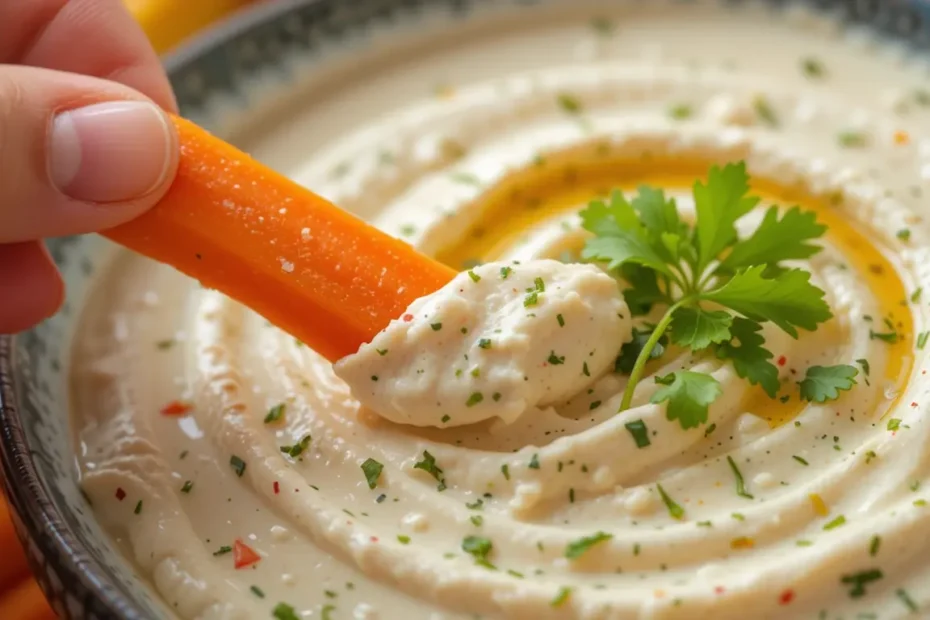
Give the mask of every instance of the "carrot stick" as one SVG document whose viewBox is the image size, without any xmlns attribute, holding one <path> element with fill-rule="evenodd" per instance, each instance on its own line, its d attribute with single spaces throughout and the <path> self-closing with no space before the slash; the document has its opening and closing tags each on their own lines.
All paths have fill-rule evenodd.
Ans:
<svg viewBox="0 0 930 620">
<path fill-rule="evenodd" d="M 136 251 L 170 265 L 241 302 L 332 361 L 354 352 L 401 313 L 415 299 L 438 289 L 452 278 L 455 272 L 303 188 L 189 122 L 176 117 L 175 122 L 180 137 L 181 159 L 177 178 L 161 202 L 138 219 L 104 232 L 105 236 Z"/>
<path fill-rule="evenodd" d="M 55 620 L 57 616 L 51 608 L 38 585 L 31 577 L 23 580 L 13 588 L 5 591 L 0 596 L 0 618 L 14 620 Z"/>
<path fill-rule="evenodd" d="M 30 574 L 28 563 L 25 555 L 10 519 L 8 508 L 5 502 L 0 498 L 0 551 L 3 555 L 3 559 L 0 563 L 0 593 L 12 587 L 19 581 Z M 0 614 L 0 618 L 5 617 Z"/>
</svg>

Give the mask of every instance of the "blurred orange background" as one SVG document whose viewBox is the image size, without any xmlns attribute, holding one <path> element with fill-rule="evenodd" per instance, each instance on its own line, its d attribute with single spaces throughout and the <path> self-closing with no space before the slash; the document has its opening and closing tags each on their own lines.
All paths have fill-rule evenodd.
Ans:
<svg viewBox="0 0 930 620">
<path fill-rule="evenodd" d="M 253 0 L 123 0 L 141 24 L 156 49 L 161 53 L 167 52 L 199 31 Z M 54 620 L 56 616 L 30 573 L 25 555 L 16 537 L 5 502 L 0 501 L 0 553 L 4 554 L 0 565 L 0 620 Z"/>
</svg>

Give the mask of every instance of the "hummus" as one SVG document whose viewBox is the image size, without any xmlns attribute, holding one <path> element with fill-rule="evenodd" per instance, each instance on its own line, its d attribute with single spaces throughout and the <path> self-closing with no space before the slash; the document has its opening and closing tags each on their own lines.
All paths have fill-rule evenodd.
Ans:
<svg viewBox="0 0 930 620">
<path fill-rule="evenodd" d="M 420 54 L 399 54 L 386 70 L 387 37 L 371 74 L 312 102 L 289 122 L 248 145 L 257 157 L 464 273 L 337 367 L 231 300 L 146 259 L 122 254 L 102 272 L 74 341 L 71 373 L 80 473 L 98 520 L 179 618 L 585 618 L 920 618 L 930 607 L 930 427 L 927 423 L 930 254 L 922 203 L 930 187 L 930 94 L 922 61 L 827 18 L 747 4 L 632 2 L 605 16 L 582 1 L 519 10 L 487 9 L 451 38 L 441 25 L 422 25 Z M 714 163 L 745 161 L 764 206 L 799 204 L 828 227 L 820 254 L 798 262 L 824 291 L 834 319 L 796 339 L 767 326 L 764 333 L 788 399 L 773 399 L 738 377 L 729 362 L 672 349 L 649 365 L 629 408 L 617 414 L 627 377 L 613 368 L 619 347 L 643 321 L 627 316 L 617 283 L 596 269 L 575 264 L 585 238 L 576 213 L 612 188 L 663 187 L 685 214 L 693 210 L 690 187 Z M 722 389 L 702 426 L 685 430 L 651 400 L 659 376 L 682 369 L 711 374 Z M 855 364 L 858 385 L 821 405 L 800 400 L 794 387 L 812 365 Z M 534 318 L 520 301 L 539 276 L 546 285 Z M 761 209 L 739 221 L 747 232 L 760 223 Z M 500 277 L 512 265 L 516 298 Z M 565 364 L 540 364 L 551 354 Z"/>
<path fill-rule="evenodd" d="M 387 419 L 400 424 L 443 427 L 471 424 L 496 417 L 508 424 L 537 407 L 568 400 L 611 367 L 622 344 L 632 336 L 632 319 L 615 280 L 591 265 L 563 264 L 552 259 L 483 264 L 460 274 L 438 292 L 415 301 L 402 316 L 354 354 L 335 364 L 336 375 L 348 383 L 359 402 Z"/>
</svg>

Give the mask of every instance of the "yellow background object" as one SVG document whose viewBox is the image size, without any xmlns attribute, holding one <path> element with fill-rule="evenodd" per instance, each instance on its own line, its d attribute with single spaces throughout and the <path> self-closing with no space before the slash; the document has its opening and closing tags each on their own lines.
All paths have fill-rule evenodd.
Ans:
<svg viewBox="0 0 930 620">
<path fill-rule="evenodd" d="M 159 53 L 166 52 L 188 37 L 243 5 L 250 0 L 124 0 L 127 6 L 142 26 L 153 45 Z"/>
</svg>

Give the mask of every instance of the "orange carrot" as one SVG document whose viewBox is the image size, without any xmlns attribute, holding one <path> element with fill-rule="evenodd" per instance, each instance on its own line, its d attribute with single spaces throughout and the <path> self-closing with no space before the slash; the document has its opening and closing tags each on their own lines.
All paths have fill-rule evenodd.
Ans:
<svg viewBox="0 0 930 620">
<path fill-rule="evenodd" d="M 332 361 L 351 353 L 400 315 L 410 302 L 441 287 L 453 277 L 454 272 L 291 181 L 187 121 L 178 118 L 174 120 L 180 137 L 181 159 L 176 180 L 159 204 L 136 220 L 104 232 L 107 237 L 138 252 L 168 264 L 243 303 Z"/>
<path fill-rule="evenodd" d="M 3 554 L 3 559 L 0 563 L 0 593 L 12 587 L 19 581 L 30 574 L 26 556 L 17 537 L 11 521 L 6 503 L 0 498 L 0 550 Z M 0 619 L 6 617 L 0 615 Z"/>
<path fill-rule="evenodd" d="M 23 580 L 13 588 L 5 591 L 0 596 L 0 618 L 20 620 L 55 620 L 57 616 L 49 605 L 43 593 L 35 581 L 31 577 Z"/>
</svg>

